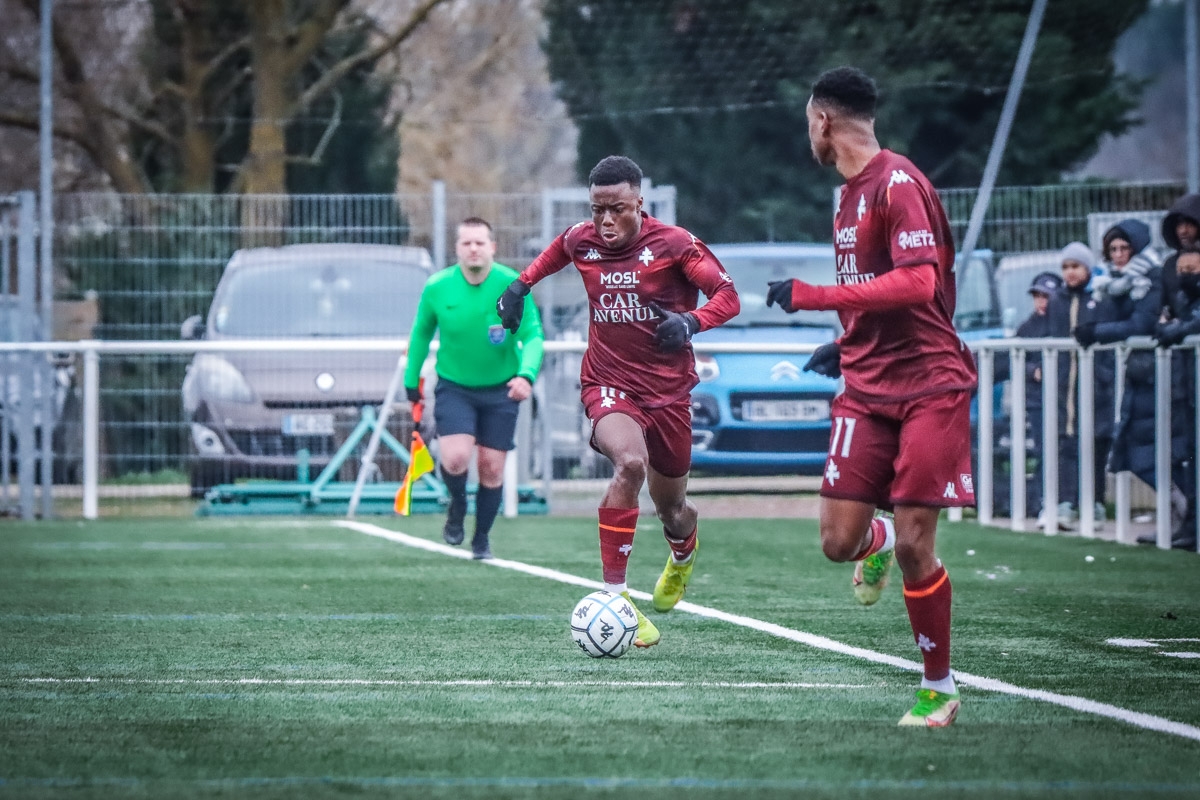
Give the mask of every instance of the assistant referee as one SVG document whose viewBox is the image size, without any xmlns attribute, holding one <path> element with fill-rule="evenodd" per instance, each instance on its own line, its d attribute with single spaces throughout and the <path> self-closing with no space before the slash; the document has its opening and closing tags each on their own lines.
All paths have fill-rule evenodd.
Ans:
<svg viewBox="0 0 1200 800">
<path fill-rule="evenodd" d="M 543 358 L 543 334 L 539 314 L 531 296 L 525 298 L 525 317 L 514 335 L 502 326 L 495 307 L 498 298 L 519 273 L 493 260 L 496 248 L 490 223 L 479 217 L 468 217 L 458 225 L 456 243 L 458 263 L 433 274 L 423 288 L 411 334 L 405 376 L 406 393 L 411 403 L 420 402 L 419 375 L 435 331 L 439 333 L 434 415 L 438 438 L 441 476 L 451 498 L 442 538 L 451 546 L 462 543 L 467 502 L 466 479 L 472 452 L 476 450 L 479 482 L 475 505 L 475 530 L 471 545 L 475 559 L 491 559 L 489 534 L 501 503 L 505 454 L 513 448 L 519 403 L 529 397 Z"/>
</svg>

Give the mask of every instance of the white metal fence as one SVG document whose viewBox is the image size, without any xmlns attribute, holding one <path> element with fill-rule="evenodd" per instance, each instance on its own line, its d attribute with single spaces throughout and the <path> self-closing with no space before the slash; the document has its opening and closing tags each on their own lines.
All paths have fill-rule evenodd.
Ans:
<svg viewBox="0 0 1200 800">
<path fill-rule="evenodd" d="M 79 468 L 83 486 L 83 514 L 90 519 L 97 514 L 98 485 L 121 454 L 105 453 L 105 443 L 113 434 L 114 421 L 105 418 L 100 393 L 103 362 L 116 359 L 185 360 L 197 353 L 242 351 L 307 353 L 316 358 L 337 358 L 353 352 L 375 352 L 398 358 L 407 344 L 401 340 L 318 341 L 302 340 L 262 340 L 237 342 L 202 342 L 102 341 L 27 343 L 0 343 L 0 358 L 13 354 L 40 359 L 66 350 L 81 356 L 82 368 L 78 425 L 80 430 Z M 1008 419 L 1011 464 L 1025 464 L 1026 439 L 1024 357 L 1027 352 L 1040 352 L 1047 366 L 1062 352 L 1074 352 L 1079 356 L 1081 386 L 1091 386 L 1096 348 L 1082 350 L 1069 339 L 996 339 L 973 343 L 980 366 L 976 491 L 980 524 L 993 524 L 994 471 L 998 419 Z M 1111 349 L 1117 350 L 1117 391 L 1124 384 L 1121 366 L 1128 351 L 1151 349 L 1156 355 L 1157 486 L 1171 485 L 1171 351 L 1155 348 L 1149 339 L 1128 341 Z M 518 436 L 520 480 L 541 480 L 552 502 L 548 465 L 553 432 L 560 423 L 550 410 Z M 1094 407 L 1091 392 L 1081 392 L 1079 423 L 1080 535 L 1087 537 L 1097 534 L 1092 512 Z M 1058 441 L 1058 399 L 1057 370 L 1043 368 L 1044 442 Z M 995 354 L 1007 351 L 1013 364 L 1006 414 L 993 405 L 992 370 Z M 1117 541 L 1132 542 L 1129 473 L 1118 474 L 1115 521 Z M 700 353 L 759 352 L 802 354 L 812 352 L 813 345 L 780 344 L 776 345 L 696 345 Z M 1025 507 L 1025 471 L 1011 470 L 1012 529 L 1027 530 L 1030 515 Z M 1046 511 L 1053 512 L 1057 498 L 1058 474 L 1057 447 L 1043 448 L 1044 499 Z M 1170 547 L 1170 492 L 1156 493 L 1156 534 L 1159 547 Z M 548 359 L 580 354 L 585 346 L 582 342 L 546 342 Z M 1200 343 L 1189 343 L 1174 349 L 1185 351 L 1200 371 Z M 162 419 L 155 421 L 160 427 L 182 429 L 186 426 L 182 419 Z M 1044 522 L 1047 534 L 1057 531 L 1055 514 L 1049 513 Z M 32 498 L 19 498 L 24 513 L 32 516 Z M 0 500 L 9 499 L 7 483 L 0 485 Z M 575 446 L 586 449 L 586 438 L 581 437 Z M 1192 419 L 1189 424 L 1200 426 L 1200 420 Z"/>
</svg>

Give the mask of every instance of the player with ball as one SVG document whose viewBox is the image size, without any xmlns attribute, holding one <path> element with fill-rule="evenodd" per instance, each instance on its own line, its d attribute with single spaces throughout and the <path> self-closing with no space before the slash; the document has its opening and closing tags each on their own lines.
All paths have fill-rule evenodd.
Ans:
<svg viewBox="0 0 1200 800">
<path fill-rule="evenodd" d="M 682 228 L 664 224 L 643 212 L 642 171 L 629 157 L 611 156 L 602 159 L 589 174 L 589 191 L 592 220 L 577 223 L 561 234 L 512 282 L 498 300 L 497 311 L 504 326 L 513 332 L 519 328 L 526 296 L 538 281 L 573 264 L 581 275 L 590 306 L 589 336 L 580 374 L 582 401 L 592 425 L 591 446 L 610 460 L 615 471 L 599 507 L 599 536 L 604 585 L 609 594 L 622 596 L 639 618 L 635 646 L 648 647 L 658 643 L 661 633 L 629 601 L 625 572 L 637 526 L 640 488 L 646 483 L 671 552 L 654 590 L 653 605 L 658 612 L 671 611 L 683 595 L 694 567 L 697 545 L 697 509 L 685 496 L 691 461 L 690 391 L 698 382 L 690 340 L 694 333 L 723 324 L 740 312 L 739 298 L 728 274 L 704 244 Z M 700 290 L 709 300 L 697 308 Z"/>
</svg>

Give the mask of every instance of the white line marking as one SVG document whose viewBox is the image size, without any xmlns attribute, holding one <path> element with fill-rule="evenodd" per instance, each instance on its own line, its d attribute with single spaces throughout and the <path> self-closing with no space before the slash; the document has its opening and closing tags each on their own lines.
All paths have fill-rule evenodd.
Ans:
<svg viewBox="0 0 1200 800">
<path fill-rule="evenodd" d="M 177 685 L 190 686 L 213 685 L 236 686 L 352 686 L 429 687 L 556 688 L 600 687 L 611 688 L 704 688 L 727 689 L 857 689 L 880 688 L 886 684 L 816 683 L 810 682 L 705 682 L 683 681 L 601 681 L 595 680 L 557 681 L 469 679 L 449 680 L 335 679 L 279 679 L 257 678 L 223 679 L 134 679 L 89 677 L 79 678 L 38 677 L 14 679 L 0 677 L 0 684 L 14 682 L 23 684 L 54 685 L 88 684 L 153 685 Z"/>
<path fill-rule="evenodd" d="M 954 678 L 960 684 L 990 691 L 1032 699 L 1064 707 L 1076 711 L 1106 717 L 1139 727 L 1200 741 L 1200 727 L 1079 697 L 1023 687 L 986 677 L 955 671 Z M 676 605 L 678 610 L 748 628 L 806 645 L 909 671 L 923 672 L 923 666 L 917 662 L 849 645 L 824 637 L 751 618 L 685 602 Z M 460 558 L 471 558 L 470 553 L 438 543 L 366 523 L 349 520 L 335 520 L 334 525 L 416 548 Z M 588 588 L 603 588 L 599 582 L 561 572 L 516 561 L 494 559 L 480 563 Z M 631 595 L 639 599 L 650 599 L 652 595 L 639 591 L 631 591 Z"/>
<path fill-rule="evenodd" d="M 1106 644 L 1124 647 L 1136 647 L 1140 648 L 1153 647 L 1160 643 L 1195 643 L 1200 642 L 1200 638 L 1169 638 L 1141 639 L 1111 638 L 1106 640 Z"/>
<path fill-rule="evenodd" d="M 1196 659 L 1200 658 L 1200 653 L 1194 652 L 1161 652 L 1159 655 L 1170 657 L 1185 659 Z"/>
</svg>

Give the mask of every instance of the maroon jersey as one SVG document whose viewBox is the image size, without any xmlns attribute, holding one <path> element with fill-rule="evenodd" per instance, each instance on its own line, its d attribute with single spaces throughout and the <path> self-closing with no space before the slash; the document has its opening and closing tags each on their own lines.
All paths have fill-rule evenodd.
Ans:
<svg viewBox="0 0 1200 800">
<path fill-rule="evenodd" d="M 698 382 L 691 345 L 671 353 L 660 350 L 652 337 L 661 319 L 648 306 L 651 301 L 672 312 L 693 311 L 703 331 L 720 325 L 737 314 L 741 307 L 731 278 L 704 244 L 682 228 L 666 225 L 643 213 L 640 233 L 621 250 L 609 250 L 591 222 L 581 222 L 566 230 L 521 273 L 520 279 L 529 286 L 573 263 L 581 274 L 590 305 L 589 342 L 581 365 L 581 385 L 615 387 L 629 394 L 640 407 L 651 408 L 663 407 L 687 395 Z M 697 309 L 699 290 L 709 298 L 703 308 Z"/>
<path fill-rule="evenodd" d="M 894 269 L 930 264 L 936 268 L 935 296 L 930 303 L 876 311 L 839 311 L 845 333 L 840 339 L 842 369 L 848 393 L 870 400 L 897 401 L 939 392 L 974 389 L 976 382 L 974 359 L 952 325 L 956 298 L 953 237 L 943 208 L 927 178 L 906 158 L 884 149 L 870 160 L 864 169 L 843 185 L 834 224 L 838 285 L 869 281 Z"/>
</svg>

